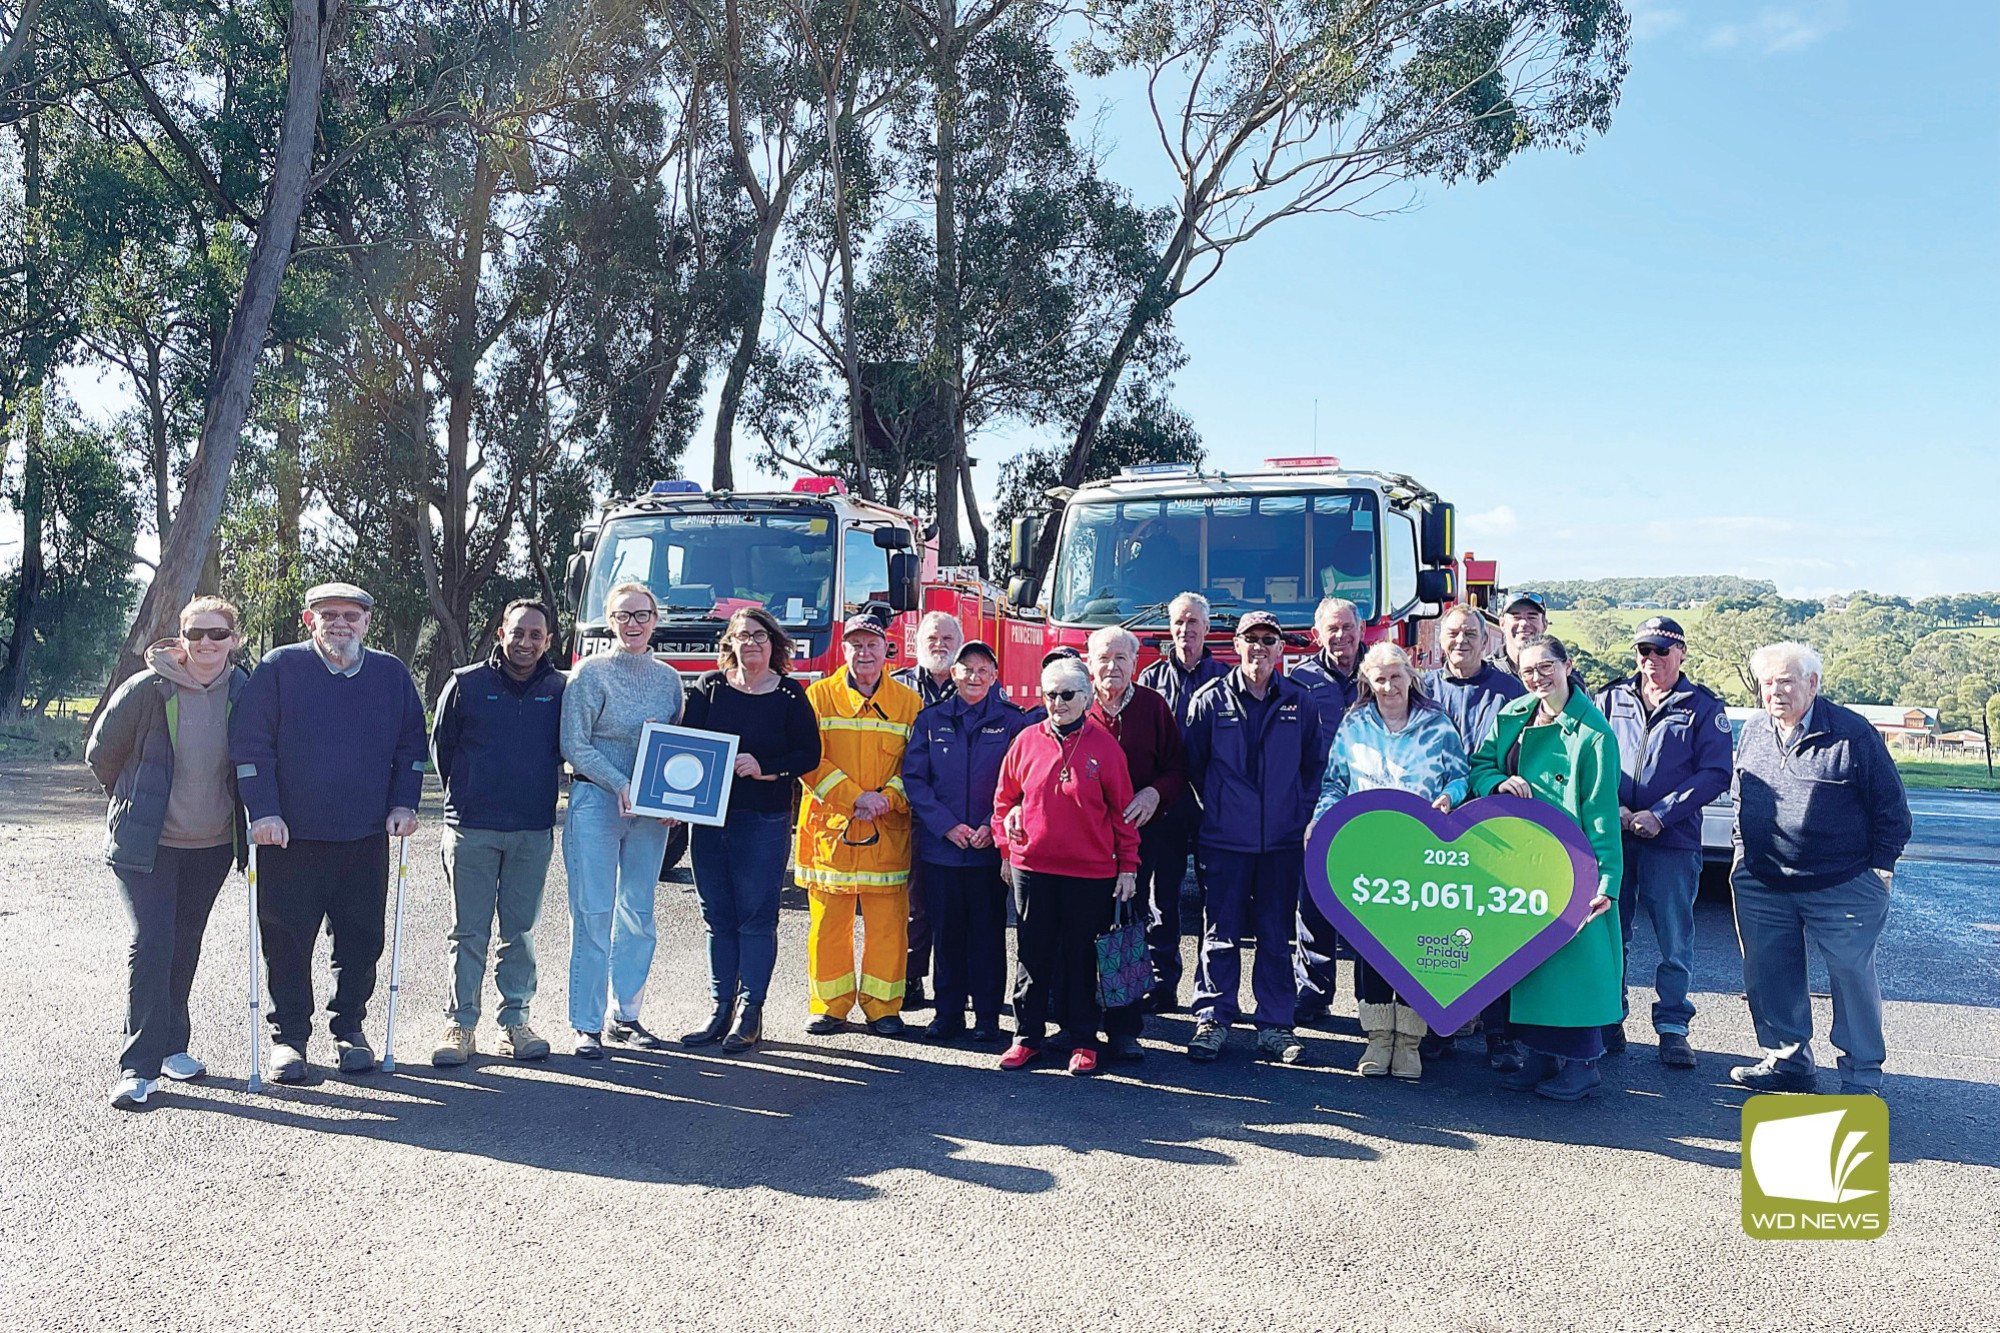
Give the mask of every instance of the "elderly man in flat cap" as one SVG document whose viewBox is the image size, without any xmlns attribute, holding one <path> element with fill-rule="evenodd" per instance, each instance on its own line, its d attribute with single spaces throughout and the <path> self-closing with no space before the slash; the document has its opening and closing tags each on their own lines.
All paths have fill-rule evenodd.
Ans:
<svg viewBox="0 0 2000 1333">
<path fill-rule="evenodd" d="M 410 673 L 399 658 L 363 647 L 374 605 L 371 595 L 350 583 L 328 583 L 308 590 L 303 618 L 310 639 L 266 653 L 239 697 L 230 720 L 230 751 L 260 857 L 260 927 L 271 997 L 272 1067 L 280 1083 L 306 1080 L 313 1011 L 312 954 L 322 923 L 331 935 L 334 982 L 328 1022 L 342 1072 L 364 1072 L 377 1062 L 362 1028 L 384 945 L 389 839 L 414 832 L 427 754 L 424 710 Z"/>
</svg>

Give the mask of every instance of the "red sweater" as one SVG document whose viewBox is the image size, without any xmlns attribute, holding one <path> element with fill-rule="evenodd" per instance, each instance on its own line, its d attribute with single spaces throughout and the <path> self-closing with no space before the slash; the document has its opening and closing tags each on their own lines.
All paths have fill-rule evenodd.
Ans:
<svg viewBox="0 0 2000 1333">
<path fill-rule="evenodd" d="M 1089 717 L 1105 726 L 1119 743 L 1127 761 L 1129 775 L 1135 791 L 1150 786 L 1159 793 L 1158 814 L 1170 810 L 1186 790 L 1188 776 L 1179 727 L 1170 705 L 1157 691 L 1135 684 L 1122 711 L 1111 716 L 1096 698 L 1089 708 Z"/>
<path fill-rule="evenodd" d="M 1134 794 L 1125 757 L 1117 741 L 1101 724 L 1087 716 L 1080 731 L 1066 738 L 1055 735 L 1046 721 L 1029 728 L 1015 738 L 1001 769 L 993 810 L 994 837 L 1003 859 L 1028 871 L 1086 878 L 1109 878 L 1118 873 L 1138 871 L 1140 833 L 1122 817 Z M 1026 836 L 1012 844 L 1006 834 L 1006 815 L 1018 806 L 1022 810 Z"/>
</svg>

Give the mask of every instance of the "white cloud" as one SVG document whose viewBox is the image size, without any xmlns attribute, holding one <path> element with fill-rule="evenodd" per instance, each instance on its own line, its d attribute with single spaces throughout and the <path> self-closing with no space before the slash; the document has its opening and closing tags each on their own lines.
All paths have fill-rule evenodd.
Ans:
<svg viewBox="0 0 2000 1333">
<path fill-rule="evenodd" d="M 1631 0 L 1627 7 L 1631 17 L 1633 38 L 1643 41 L 1659 37 L 1683 27 L 1687 21 L 1687 15 L 1682 9 L 1660 3 L 1656 0 Z"/>
<path fill-rule="evenodd" d="M 1468 540 L 1485 540 L 1512 535 L 1519 530 L 1519 521 L 1513 508 L 1504 504 L 1482 512 L 1461 514 L 1458 519 L 1462 534 Z"/>
<path fill-rule="evenodd" d="M 1745 20 L 1720 24 L 1710 29 L 1704 44 L 1714 50 L 1741 51 L 1756 55 L 1768 55 L 1799 50 L 1811 45 L 1844 26 L 1848 17 L 1846 0 L 1811 0 L 1807 3 L 1767 5 Z"/>
</svg>

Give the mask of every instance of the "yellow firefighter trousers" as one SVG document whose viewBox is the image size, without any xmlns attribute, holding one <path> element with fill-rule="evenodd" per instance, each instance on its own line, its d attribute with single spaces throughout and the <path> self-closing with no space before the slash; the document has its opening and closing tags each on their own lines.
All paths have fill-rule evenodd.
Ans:
<svg viewBox="0 0 2000 1333">
<path fill-rule="evenodd" d="M 864 926 L 858 987 L 862 1011 L 869 1022 L 901 1011 L 904 1000 L 908 949 L 908 890 L 860 893 L 826 893 L 809 889 L 810 921 L 808 945 L 811 1012 L 846 1018 L 852 1009 L 857 989 L 853 932 L 857 906 Z"/>
</svg>

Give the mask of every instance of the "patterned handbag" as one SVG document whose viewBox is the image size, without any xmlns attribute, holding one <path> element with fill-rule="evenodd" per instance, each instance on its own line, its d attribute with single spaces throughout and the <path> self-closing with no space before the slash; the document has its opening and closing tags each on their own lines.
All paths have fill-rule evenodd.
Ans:
<svg viewBox="0 0 2000 1333">
<path fill-rule="evenodd" d="M 1146 938 L 1146 926 L 1136 913 L 1136 898 L 1116 904 L 1111 929 L 1095 939 L 1097 970 L 1097 1000 L 1104 1009 L 1121 1008 L 1137 1002 L 1152 988 L 1153 978 Z"/>
</svg>

